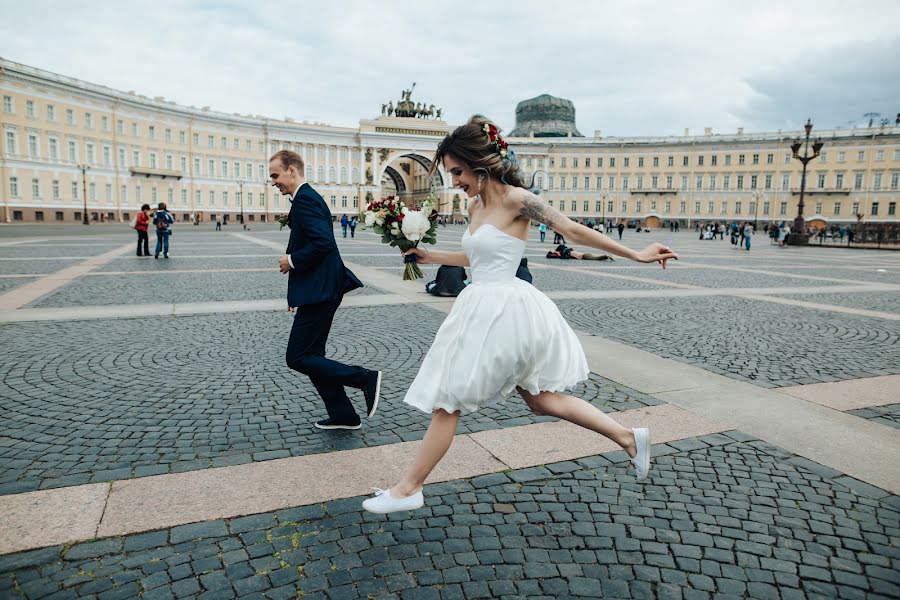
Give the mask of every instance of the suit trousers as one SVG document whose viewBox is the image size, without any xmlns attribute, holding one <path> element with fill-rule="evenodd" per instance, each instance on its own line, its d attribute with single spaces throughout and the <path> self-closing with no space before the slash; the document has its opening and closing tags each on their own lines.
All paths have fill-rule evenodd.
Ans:
<svg viewBox="0 0 900 600">
<path fill-rule="evenodd" d="M 286 353 L 286 362 L 290 368 L 307 375 L 322 398 L 330 418 L 337 422 L 353 424 L 358 423 L 359 419 L 344 389 L 345 386 L 362 389 L 366 386 L 369 370 L 362 367 L 348 365 L 325 358 L 326 345 L 335 313 L 342 300 L 336 300 L 297 307 Z"/>
</svg>

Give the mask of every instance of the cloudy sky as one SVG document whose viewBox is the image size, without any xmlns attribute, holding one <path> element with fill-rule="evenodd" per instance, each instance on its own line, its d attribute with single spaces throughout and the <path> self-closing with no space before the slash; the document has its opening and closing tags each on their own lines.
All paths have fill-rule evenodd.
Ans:
<svg viewBox="0 0 900 600">
<path fill-rule="evenodd" d="M 446 120 L 457 124 L 476 112 L 486 114 L 508 130 L 513 127 L 516 102 L 545 93 L 574 100 L 580 132 L 622 136 L 681 134 L 686 127 L 698 133 L 708 126 L 718 133 L 799 128 L 808 116 L 821 128 L 868 125 L 865 113 L 876 112 L 893 122 L 900 108 L 900 0 L 704 1 L 517 0 L 506 2 L 418 0 L 181 1 L 165 0 L 94 1 L 0 0 L 0 57 L 114 88 L 222 111 L 311 120 L 351 127 L 379 113 L 382 105 L 416 82 L 413 100 L 442 106 Z"/>
</svg>

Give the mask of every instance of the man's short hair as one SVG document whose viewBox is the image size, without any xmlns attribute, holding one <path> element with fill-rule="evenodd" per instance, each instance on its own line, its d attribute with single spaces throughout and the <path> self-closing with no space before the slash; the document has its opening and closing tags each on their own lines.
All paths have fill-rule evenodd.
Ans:
<svg viewBox="0 0 900 600">
<path fill-rule="evenodd" d="M 302 177 L 305 173 L 304 169 L 305 165 L 302 157 L 298 153 L 288 150 L 280 150 L 273 155 L 270 159 L 270 162 L 277 159 L 280 160 L 283 169 L 288 169 L 292 164 L 296 168 Z"/>
</svg>

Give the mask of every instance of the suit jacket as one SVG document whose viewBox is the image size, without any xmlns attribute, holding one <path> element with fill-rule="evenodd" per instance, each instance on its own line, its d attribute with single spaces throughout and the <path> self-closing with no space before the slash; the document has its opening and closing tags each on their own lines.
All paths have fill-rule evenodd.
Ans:
<svg viewBox="0 0 900 600">
<path fill-rule="evenodd" d="M 293 267 L 289 273 L 287 298 L 289 306 L 295 307 L 327 301 L 339 301 L 345 293 L 364 286 L 359 279 L 343 264 L 333 235 L 331 214 L 323 198 L 308 184 L 304 183 L 295 194 L 289 215 L 290 236 L 286 252 L 290 256 Z"/>
</svg>

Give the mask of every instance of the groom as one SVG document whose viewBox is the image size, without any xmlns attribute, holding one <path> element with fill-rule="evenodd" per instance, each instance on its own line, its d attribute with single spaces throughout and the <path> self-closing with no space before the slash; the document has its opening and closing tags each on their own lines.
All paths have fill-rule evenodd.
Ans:
<svg viewBox="0 0 900 600">
<path fill-rule="evenodd" d="M 315 427 L 322 429 L 360 429 L 360 420 L 344 390 L 345 385 L 363 390 L 367 408 L 367 417 L 372 417 L 377 409 L 380 394 L 381 372 L 357 366 L 350 366 L 325 358 L 326 343 L 335 313 L 341 303 L 344 294 L 363 285 L 341 260 L 332 229 L 332 217 L 324 200 L 304 179 L 304 162 L 299 154 L 282 149 L 270 158 L 269 168 L 272 184 L 284 195 L 290 196 L 291 205 L 288 224 L 291 231 L 286 252 L 279 260 L 280 271 L 288 274 L 288 311 L 296 311 L 286 354 L 287 366 L 307 375 L 324 401 L 329 418 L 316 422 Z"/>
</svg>

